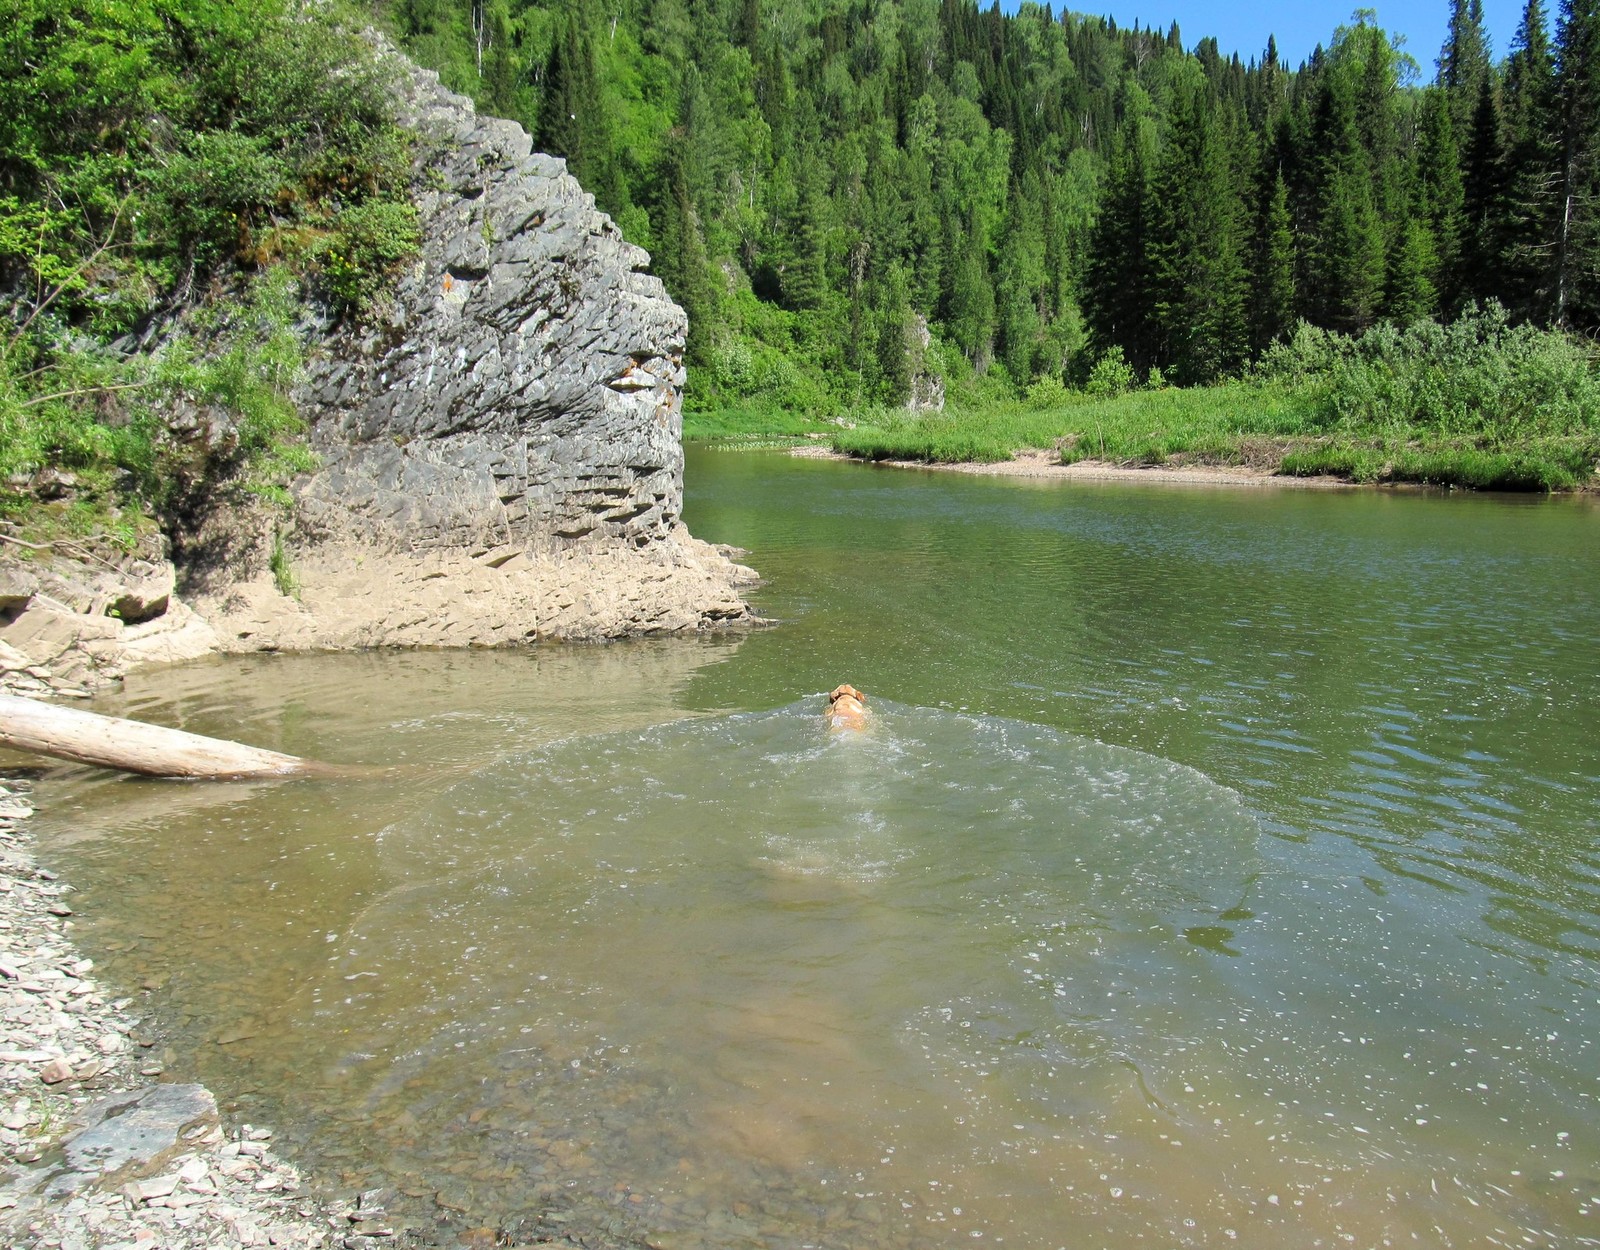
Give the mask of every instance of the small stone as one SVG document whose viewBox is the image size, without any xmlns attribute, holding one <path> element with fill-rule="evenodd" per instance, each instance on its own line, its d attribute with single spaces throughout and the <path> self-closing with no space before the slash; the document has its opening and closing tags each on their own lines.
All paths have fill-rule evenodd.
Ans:
<svg viewBox="0 0 1600 1250">
<path fill-rule="evenodd" d="M 58 1058 L 53 1060 L 42 1068 L 39 1073 L 40 1080 L 49 1085 L 58 1084 L 73 1077 L 73 1068 L 63 1059 Z"/>
<path fill-rule="evenodd" d="M 131 1182 L 123 1188 L 123 1193 L 135 1204 L 169 1196 L 175 1191 L 179 1182 L 177 1173 L 165 1176 L 152 1178 Z"/>
<path fill-rule="evenodd" d="M 181 1181 L 186 1184 L 193 1184 L 205 1178 L 208 1172 L 208 1167 L 205 1161 L 201 1159 L 192 1159 L 179 1169 L 178 1176 Z"/>
</svg>

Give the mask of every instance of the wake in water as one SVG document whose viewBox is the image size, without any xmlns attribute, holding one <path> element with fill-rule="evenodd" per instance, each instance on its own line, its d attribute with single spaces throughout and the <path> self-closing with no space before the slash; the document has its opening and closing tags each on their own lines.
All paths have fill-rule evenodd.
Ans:
<svg viewBox="0 0 1600 1250">
<path fill-rule="evenodd" d="M 1013 1126 L 1031 1125 L 1054 1168 L 1083 1106 L 1126 1096 L 1159 1109 L 1164 1096 L 1142 1076 L 1174 1039 L 1140 1021 L 1142 1006 L 1170 999 L 1178 972 L 1206 999 L 1217 991 L 1184 931 L 1236 903 L 1253 871 L 1257 823 L 1237 796 L 1187 767 L 1032 725 L 874 701 L 867 731 L 829 734 L 810 700 L 772 711 L 714 717 L 561 742 L 482 771 L 383 833 L 380 852 L 393 884 L 342 937 L 321 1007 L 360 1049 L 330 1079 L 371 1083 L 361 1115 L 375 1125 L 404 1125 L 406 1167 L 427 1175 L 450 1166 L 455 1117 L 465 1105 L 492 1131 L 493 1175 L 557 1175 L 578 1189 L 616 1177 L 679 1203 L 659 1219 L 697 1229 L 711 1213 L 758 1190 L 785 1230 L 763 1244 L 808 1244 L 818 1203 L 845 1177 L 893 1211 L 933 1220 L 928 1177 L 965 1192 L 963 1227 L 1012 1232 L 1012 1244 L 1045 1244 L 1012 1219 L 1004 1187 L 1051 1185 L 1015 1168 L 971 1170 L 976 1161 L 1008 1155 Z M 547 1124 L 569 1124 L 587 1172 L 543 1140 Z M 491 1200 L 512 1207 L 522 1192 L 511 1178 Z M 1061 1213 L 1054 1200 L 1038 1208 L 1046 1225 Z M 875 1244 L 866 1224 L 851 1244 Z"/>
<path fill-rule="evenodd" d="M 638 872 L 662 871 L 661 855 L 676 863 L 708 856 L 721 870 L 737 863 L 777 872 L 867 882 L 914 869 L 948 882 L 967 874 L 1011 876 L 1025 892 L 1048 882 L 1058 901 L 1112 916 L 1133 909 L 1154 917 L 1177 905 L 1237 897 L 1258 829 L 1239 797 L 1193 770 L 1158 758 L 1021 722 L 957 714 L 876 700 L 865 732 L 828 733 L 810 700 L 772 711 L 682 721 L 637 732 L 571 739 L 482 771 L 448 790 L 448 810 L 390 829 L 385 841 L 422 850 L 432 860 L 441 817 L 454 838 L 489 844 L 513 835 L 524 850 L 549 845 L 636 861 Z M 481 813 L 482 822 L 462 827 L 455 815 Z"/>
</svg>

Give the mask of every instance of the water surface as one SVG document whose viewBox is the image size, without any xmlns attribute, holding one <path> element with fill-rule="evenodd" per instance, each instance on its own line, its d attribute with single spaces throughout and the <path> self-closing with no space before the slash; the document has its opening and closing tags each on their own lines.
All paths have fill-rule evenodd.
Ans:
<svg viewBox="0 0 1600 1250">
<path fill-rule="evenodd" d="M 245 1116 L 269 1120 L 327 1184 L 397 1184 L 419 1219 L 547 1232 L 578 1227 L 680 1246 L 1581 1245 L 1600 1235 L 1596 958 L 1600 956 L 1599 561 L 1596 511 L 1584 502 L 1402 493 L 1140 488 L 973 479 L 750 455 L 691 453 L 689 522 L 699 536 L 749 547 L 780 628 L 733 640 L 485 653 L 253 658 L 141 676 L 102 707 L 323 758 L 411 764 L 401 783 L 196 787 L 108 779 L 69 769 L 42 790 L 47 857 L 82 889 L 80 936 L 111 980 L 147 991 L 170 1076 L 205 1078 Z M 815 695 L 844 679 L 876 696 L 873 732 L 841 739 L 821 732 Z"/>
</svg>

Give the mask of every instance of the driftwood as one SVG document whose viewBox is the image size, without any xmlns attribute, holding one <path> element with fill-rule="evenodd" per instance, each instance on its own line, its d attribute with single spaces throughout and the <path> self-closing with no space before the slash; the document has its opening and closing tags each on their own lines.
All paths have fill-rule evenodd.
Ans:
<svg viewBox="0 0 1600 1250">
<path fill-rule="evenodd" d="M 279 777 L 340 775 L 346 770 L 289 755 L 182 731 L 45 703 L 17 696 L 0 695 L 0 746 L 151 776 L 200 779 L 250 779 Z"/>
</svg>

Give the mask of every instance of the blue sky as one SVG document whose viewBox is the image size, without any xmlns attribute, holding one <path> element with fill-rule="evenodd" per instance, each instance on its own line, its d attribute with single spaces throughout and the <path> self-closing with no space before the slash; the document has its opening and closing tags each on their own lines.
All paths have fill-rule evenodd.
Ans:
<svg viewBox="0 0 1600 1250">
<path fill-rule="evenodd" d="M 1208 34 L 1216 37 L 1224 56 L 1236 50 L 1244 60 L 1260 56 L 1270 34 L 1276 36 L 1281 58 L 1293 66 L 1302 62 L 1318 43 L 1328 44 L 1336 27 L 1348 22 L 1357 4 L 1325 3 L 1296 3 L 1292 0 L 1093 0 L 1063 4 L 1057 0 L 1054 11 L 1072 10 L 1110 16 L 1121 26 L 1135 23 L 1164 30 L 1177 20 L 1186 49 Z M 1392 35 L 1405 35 L 1405 49 L 1417 61 L 1424 80 L 1432 81 L 1450 10 L 1449 0 L 1392 0 L 1363 7 L 1376 8 L 1379 24 Z M 1521 16 L 1524 0 L 1484 0 L 1485 21 L 1495 61 L 1504 58 Z M 1002 10 L 1014 13 L 1020 0 L 1001 0 Z M 1544 7 L 1552 13 L 1560 6 L 1551 2 Z"/>
</svg>

